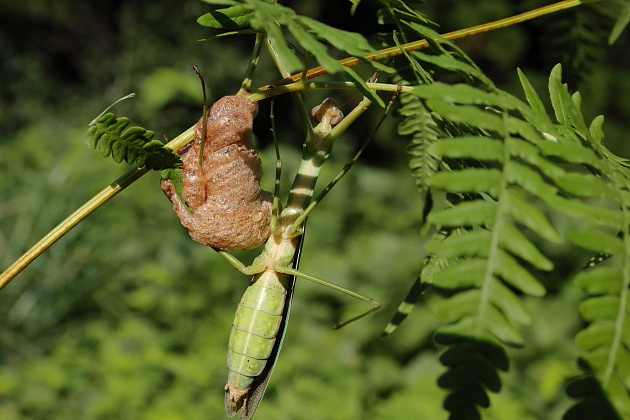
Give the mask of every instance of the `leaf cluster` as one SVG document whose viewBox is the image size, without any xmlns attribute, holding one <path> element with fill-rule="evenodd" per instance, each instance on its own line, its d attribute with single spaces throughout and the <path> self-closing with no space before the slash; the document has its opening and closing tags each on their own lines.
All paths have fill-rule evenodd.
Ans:
<svg viewBox="0 0 630 420">
<path fill-rule="evenodd" d="M 349 80 L 366 96 L 383 106 L 383 101 L 368 88 L 363 78 L 353 69 L 342 65 L 328 49 L 331 47 L 347 55 L 359 58 L 365 63 L 381 71 L 392 72 L 391 68 L 377 62 L 361 59 L 362 55 L 376 51 L 363 36 L 357 33 L 341 30 L 320 22 L 307 16 L 299 15 L 292 9 L 274 2 L 251 0 L 220 2 L 220 4 L 232 4 L 232 6 L 207 13 L 198 19 L 199 24 L 212 28 L 227 30 L 230 35 L 234 30 L 241 31 L 243 27 L 251 27 L 256 31 L 265 33 L 272 41 L 274 49 L 282 62 L 283 70 L 289 73 L 305 70 L 313 59 L 327 70 L 329 74 L 342 74 Z"/>
<path fill-rule="evenodd" d="M 604 146 L 603 117 L 598 117 L 587 125 L 580 109 L 582 100 L 579 93 L 571 94 L 563 83 L 560 64 L 554 68 L 549 78 L 549 98 L 553 111 L 550 118 L 543 102 L 523 72 L 518 72 L 526 102 L 496 87 L 460 51 L 445 42 L 431 45 L 429 53 L 406 53 L 408 67 L 400 72 L 417 85 L 410 98 L 401 99 L 399 134 L 410 137 L 411 168 L 424 201 L 423 215 L 435 232 L 425 247 L 428 253 L 420 278 L 421 283 L 433 285 L 446 296 L 432 307 L 447 323 L 437 330 L 439 336 L 460 338 L 445 341 L 450 355 L 481 341 L 500 353 L 503 346 L 522 347 L 527 344 L 521 330 L 534 321 L 526 306 L 526 296 L 542 299 L 548 292 L 541 272 L 554 270 L 554 257 L 549 251 L 552 244 L 565 241 L 551 214 L 589 227 L 567 231 L 564 236 L 572 243 L 605 257 L 606 264 L 585 271 L 575 279 L 587 296 L 580 306 L 580 315 L 591 324 L 576 336 L 587 371 L 596 378 L 605 400 L 622 416 L 629 416 L 630 366 L 630 321 L 627 310 L 630 281 L 626 278 L 628 247 L 626 240 L 629 226 L 626 217 L 629 174 L 626 161 L 614 155 Z M 460 365 L 446 363 L 448 378 L 459 377 L 481 386 L 463 391 L 457 381 L 440 382 L 450 392 L 444 404 L 454 418 L 480 418 L 474 407 L 486 407 L 490 403 L 484 391 L 498 392 L 497 381 L 488 381 L 489 372 L 502 368 L 490 364 L 488 369 L 469 369 Z M 386 10 L 402 32 L 422 28 L 417 34 L 439 40 L 419 14 L 414 14 L 402 2 L 390 1 Z M 436 68 L 445 73 L 455 74 L 462 82 L 435 82 L 432 76 Z"/>
<path fill-rule="evenodd" d="M 426 274 L 424 280 L 452 293 L 434 307 L 436 312 L 449 323 L 438 330 L 442 333 L 498 344 L 522 346 L 526 344 L 519 329 L 533 320 L 523 304 L 523 296 L 543 297 L 547 291 L 536 272 L 554 269 L 553 261 L 535 242 L 560 242 L 562 238 L 548 217 L 534 203 L 594 226 L 568 231 L 565 236 L 572 243 L 598 253 L 613 255 L 608 265 L 589 269 L 575 279 L 589 296 L 580 307 L 581 315 L 592 324 L 575 337 L 592 372 L 617 410 L 623 415 L 630 413 L 626 396 L 630 385 L 628 381 L 630 325 L 627 310 L 630 279 L 627 275 L 628 223 L 626 212 L 630 177 L 625 160 L 615 156 L 603 146 L 603 117 L 596 117 L 588 127 L 580 110 L 580 94 L 570 95 L 561 78 L 561 68 L 557 65 L 549 78 L 549 93 L 556 123 L 548 116 L 541 100 L 523 73 L 519 73 L 527 104 L 500 90 L 485 90 L 461 84 L 449 85 L 438 83 L 417 87 L 413 92 L 439 119 L 480 130 L 482 135 L 471 136 L 463 130 L 458 136 L 446 133 L 426 150 L 441 162 L 441 168 L 428 179 L 429 188 L 446 192 L 451 198 L 431 209 L 426 220 L 443 232 L 427 243 L 426 250 L 445 267 Z"/>
<path fill-rule="evenodd" d="M 93 149 L 98 149 L 103 157 L 111 157 L 117 163 L 124 161 L 129 164 L 134 164 L 140 167 L 144 166 L 152 170 L 172 169 L 182 165 L 179 156 L 157 139 L 153 139 L 154 133 L 141 127 L 135 126 L 129 126 L 130 122 L 126 117 L 115 117 L 114 113 L 108 112 L 99 117 L 94 124 L 89 127 L 87 134 L 88 146 Z"/>
</svg>

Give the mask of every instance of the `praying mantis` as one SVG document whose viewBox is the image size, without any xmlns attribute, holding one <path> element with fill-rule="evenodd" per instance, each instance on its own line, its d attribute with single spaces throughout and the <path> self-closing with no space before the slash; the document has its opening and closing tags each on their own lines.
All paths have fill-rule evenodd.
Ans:
<svg viewBox="0 0 630 420">
<path fill-rule="evenodd" d="M 243 273 L 256 276 L 255 284 L 267 283 L 281 286 L 285 291 L 287 298 L 278 306 L 281 310 L 277 336 L 269 355 L 276 356 L 280 345 L 290 303 L 294 277 L 301 277 L 324 284 L 321 280 L 301 273 L 295 268 L 299 253 L 299 244 L 304 222 L 320 198 L 312 200 L 314 182 L 335 138 L 353 122 L 367 105 L 364 101 L 339 124 L 335 128 L 329 122 L 333 119 L 324 112 L 320 126 L 313 129 L 312 138 L 321 145 L 309 151 L 309 155 L 304 159 L 292 188 L 287 206 L 275 217 L 273 233 L 270 237 L 263 253 L 252 265 L 246 266 L 222 251 L 221 254 Z M 237 414 L 244 418 L 251 418 L 261 398 L 273 366 L 273 362 L 269 363 L 261 370 L 261 374 L 252 376 L 253 380 L 250 385 L 241 385 L 237 376 L 242 375 L 235 366 L 242 362 L 242 358 L 234 356 L 232 364 L 236 373 L 234 378 L 228 380 L 226 387 L 226 408 L 229 414 Z M 75 225 L 94 210 L 134 181 L 146 171 L 139 169 L 130 172 L 118 180 L 115 186 L 108 189 L 82 209 L 81 218 L 73 218 L 61 228 L 45 238 L 46 242 L 40 243 L 38 249 L 22 260 L 20 270 L 25 266 L 24 262 L 35 257 L 56 240 L 61 232 Z M 303 82 L 326 72 L 320 68 L 299 75 L 289 76 L 271 86 L 263 87 L 253 94 L 260 98 L 290 91 L 290 88 L 307 89 Z M 381 51 L 366 59 L 377 59 L 422 47 L 422 42 L 402 45 Z M 364 316 L 378 309 L 378 303 L 349 291 L 327 284 L 328 286 L 358 298 L 371 305 L 371 309 L 351 320 Z M 192 128 L 170 143 L 175 150 L 192 138 Z M 0 288 L 18 273 L 13 265 L 0 277 Z M 230 344 L 235 349 L 241 349 L 243 339 L 235 332 Z M 491 26 L 485 26 L 483 30 L 488 30 L 515 23 L 514 19 Z M 581 2 L 565 1 L 559 3 L 555 10 L 576 5 Z M 444 38 L 453 39 L 473 33 L 469 29 Z M 358 64 L 357 59 L 343 60 L 344 65 Z M 244 300 L 241 306 L 246 307 L 251 300 L 251 292 Z M 274 280 L 266 278 L 273 273 Z M 528 18 L 536 17 L 532 11 Z M 397 86 L 388 86 L 394 91 Z M 238 319 L 235 324 L 243 325 Z M 478 32 L 482 30 L 476 26 Z"/>
<path fill-rule="evenodd" d="M 296 277 L 303 278 L 326 286 L 366 302 L 372 306 L 369 310 L 347 321 L 335 325 L 336 329 L 370 314 L 380 308 L 379 302 L 301 272 L 294 268 L 297 264 L 304 222 L 314 207 L 331 188 L 326 189 L 311 203 L 313 192 L 321 167 L 328 156 L 333 142 L 338 135 L 332 127 L 333 122 L 338 122 L 340 112 L 332 101 L 327 98 L 317 111 L 319 123 L 309 134 L 304 150 L 303 159 L 289 194 L 287 206 L 282 210 L 274 223 L 275 227 L 262 253 L 250 266 L 246 267 L 228 254 L 221 252 L 240 272 L 254 276 L 238 307 L 228 345 L 228 379 L 225 388 L 225 408 L 229 417 L 238 414 L 242 420 L 252 417 L 262 397 L 282 341 Z M 346 118 L 353 120 L 370 104 L 362 101 Z"/>
<path fill-rule="evenodd" d="M 266 217 L 271 207 L 265 191 L 260 192 L 258 158 L 247 146 L 256 104 L 243 96 L 228 96 L 217 101 L 199 122 L 193 147 L 182 152 L 184 184 L 183 195 L 192 212 L 186 210 L 170 181 L 162 181 L 162 188 L 173 203 L 175 211 L 194 240 L 214 248 L 242 273 L 253 277 L 238 306 L 228 345 L 228 379 L 225 388 L 225 409 L 229 417 L 238 414 L 241 419 L 251 419 L 263 395 L 284 335 L 295 279 L 299 277 L 324 285 L 370 304 L 372 308 L 347 321 L 335 325 L 337 329 L 379 309 L 381 303 L 297 270 L 298 257 L 305 220 L 315 206 L 335 184 L 330 184 L 311 204 L 314 189 L 322 166 L 329 155 L 334 141 L 342 131 L 334 131 L 333 126 L 343 121 L 343 114 L 329 97 L 312 110 L 312 114 L 319 123 L 315 128 L 308 126 L 302 161 L 289 194 L 287 205 L 281 211 L 278 204 L 279 179 L 276 179 L 271 220 Z M 261 254 L 247 267 L 224 251 L 259 246 L 261 232 L 269 237 Z M 355 120 L 371 103 L 366 97 L 346 118 L 346 124 Z M 335 183 L 345 175 L 365 147 L 365 145 L 333 182 Z M 200 167 L 197 156 L 204 156 Z M 202 134 L 206 126 L 208 135 Z"/>
</svg>

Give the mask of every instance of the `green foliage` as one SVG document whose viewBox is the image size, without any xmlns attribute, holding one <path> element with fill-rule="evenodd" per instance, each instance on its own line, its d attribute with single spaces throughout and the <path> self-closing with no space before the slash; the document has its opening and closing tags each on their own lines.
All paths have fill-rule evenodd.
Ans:
<svg viewBox="0 0 630 420">
<path fill-rule="evenodd" d="M 141 167 L 145 166 L 153 170 L 160 170 L 180 166 L 181 162 L 178 155 L 174 153 L 161 142 L 153 139 L 154 132 L 137 126 L 129 126 L 129 119 L 125 117 L 116 118 L 113 113 L 108 112 L 99 117 L 97 121 L 89 128 L 87 134 L 88 146 L 93 149 L 97 148 L 103 157 L 111 157 L 117 163 L 124 161 L 129 164 L 135 164 Z"/>
<path fill-rule="evenodd" d="M 544 56 L 552 65 L 558 62 L 562 64 L 565 81 L 574 86 L 581 86 L 586 81 L 593 70 L 593 65 L 597 62 L 600 55 L 605 52 L 607 33 L 614 17 L 609 12 L 605 12 L 599 4 L 587 4 L 582 7 L 569 11 L 546 25 L 534 24 L 541 32 L 541 37 L 545 46 Z"/>
<path fill-rule="evenodd" d="M 618 15 L 617 19 L 613 28 L 611 31 L 609 38 L 609 44 L 613 44 L 618 38 L 621 34 L 630 21 L 630 2 L 626 0 L 623 4 L 623 9 Z"/>
<path fill-rule="evenodd" d="M 228 29 L 246 24 L 259 31 L 263 32 L 273 40 L 275 48 L 279 57 L 283 62 L 288 72 L 294 72 L 305 69 L 308 64 L 308 56 L 312 55 L 319 65 L 323 66 L 330 74 L 342 73 L 365 95 L 378 104 L 384 106 L 382 99 L 368 88 L 363 78 L 352 68 L 343 66 L 328 51 L 328 45 L 349 55 L 358 57 L 375 50 L 361 34 L 341 30 L 330 26 L 309 17 L 296 14 L 293 10 L 277 3 L 257 0 L 244 0 L 241 4 L 206 14 L 197 21 L 203 25 L 214 28 Z M 282 27 L 286 28 L 302 49 L 297 54 L 283 32 Z M 383 71 L 391 71 L 390 68 L 379 63 L 365 61 L 371 65 Z"/>
<path fill-rule="evenodd" d="M 452 346 L 441 355 L 440 362 L 449 369 L 438 380 L 438 385 L 450 391 L 444 402 L 445 409 L 450 412 L 450 419 L 482 419 L 476 407 L 482 407 L 486 408 L 490 406 L 490 400 L 486 393 L 486 389 L 496 393 L 501 390 L 501 382 L 497 370 L 508 371 L 508 359 L 502 348 L 491 344 L 485 341 L 478 341 L 447 335 L 438 335 L 435 340 L 440 344 Z"/>
<path fill-rule="evenodd" d="M 450 323 L 438 330 L 442 333 L 511 345 L 525 345 L 518 327 L 531 323 L 531 318 L 522 303 L 522 295 L 543 296 L 546 288 L 532 273 L 532 269 L 551 270 L 554 263 L 532 242 L 532 238 L 557 242 L 562 240 L 547 217 L 530 203 L 540 201 L 568 216 L 590 221 L 601 227 L 567 231 L 567 239 L 577 245 L 598 253 L 619 256 L 616 270 L 605 267 L 591 268 L 575 279 L 591 296 L 580 307 L 581 315 L 592 324 L 576 336 L 577 344 L 584 350 L 590 371 L 596 376 L 615 409 L 623 416 L 630 414 L 627 396 L 630 385 L 626 380 L 630 357 L 627 350 L 630 327 L 627 311 L 629 281 L 624 276 L 628 251 L 623 232 L 629 231 L 625 212 L 610 211 L 611 205 L 625 209 L 629 178 L 624 159 L 617 158 L 603 146 L 602 118 L 597 118 L 587 127 L 579 107 L 582 98 L 577 94 L 571 95 L 561 81 L 560 65 L 552 71 L 549 81 L 550 97 L 557 123 L 551 123 L 540 100 L 523 73 L 519 73 L 529 105 L 504 92 L 483 90 L 465 85 L 448 85 L 437 83 L 416 88 L 414 94 L 425 101 L 427 107 L 444 119 L 483 130 L 485 136 L 471 137 L 465 134 L 440 139 L 429 147 L 428 152 L 445 162 L 442 170 L 435 173 L 428 182 L 430 186 L 463 197 L 462 201 L 434 209 L 428 216 L 429 222 L 450 232 L 445 236 L 437 235 L 425 247 L 432 254 L 447 261 L 446 267 L 424 279 L 438 287 L 452 290 L 450 296 L 435 306 L 437 313 Z M 485 401 L 475 400 L 477 393 L 471 393 L 472 401 L 483 408 Z M 618 238 L 605 231 L 611 228 L 621 233 Z"/>
<path fill-rule="evenodd" d="M 453 43 L 431 43 L 431 48 L 396 59 L 391 83 L 415 86 L 413 93 L 399 96 L 399 121 L 387 120 L 374 142 L 376 152 L 351 172 L 310 217 L 301 269 L 383 301 L 386 309 L 365 321 L 333 333 L 327 326 L 361 308 L 326 290 L 298 282 L 288 334 L 275 372 L 257 418 L 364 419 L 451 419 L 628 418 L 629 365 L 628 166 L 625 142 L 624 98 L 629 97 L 621 59 L 592 67 L 594 76 L 584 75 L 585 96 L 570 93 L 559 67 L 544 69 L 511 72 L 510 56 L 519 55 L 486 38 L 478 44 L 459 44 L 467 52 L 480 44 L 488 54 L 480 62 L 493 81 Z M 227 336 L 236 301 L 248 281 L 202 247 L 192 243 L 172 215 L 155 178 L 142 180 L 50 250 L 0 294 L 3 333 L 0 339 L 0 416 L 4 419 L 221 418 Z M 22 100 L 2 105 L 17 116 L 0 145 L 0 166 L 16 176 L 0 177 L 0 193 L 8 198 L 0 208 L 0 254 L 5 265 L 118 173 L 114 170 L 99 168 L 74 144 L 81 135 L 72 129 L 91 117 L 85 109 L 101 107 L 103 80 L 110 80 L 102 50 L 88 67 L 94 98 L 64 96 L 60 108 L 46 103 L 46 112 L 36 112 L 47 74 L 37 52 L 20 57 L 21 43 L 10 46 L 6 66 L 23 70 L 29 78 L 1 87 Z M 360 54 L 371 48 L 357 34 L 338 30 L 309 16 L 339 12 L 340 2 L 303 2 L 294 10 L 268 1 L 207 1 L 232 7 L 199 19 L 205 25 L 232 33 L 265 32 L 273 36 L 281 56 L 296 71 L 308 66 L 307 51 L 313 50 L 313 60 L 358 83 L 361 78 L 336 66 L 329 45 L 347 54 Z M 115 88 L 124 91 L 132 84 L 164 83 L 167 96 L 147 96 L 148 108 L 165 116 L 183 107 L 186 119 L 159 123 L 174 131 L 191 126 L 200 106 L 184 107 L 193 90 L 177 88 L 186 78 L 177 70 L 147 75 L 146 68 L 184 67 L 197 32 L 169 33 L 195 25 L 171 24 L 156 32 L 155 25 L 178 18 L 160 2 L 147 2 L 136 16 L 129 9 L 108 11 L 124 34 L 116 45 L 139 45 L 127 61 L 114 61 Z M 93 127 L 93 144 L 116 159 L 140 165 L 152 162 L 153 150 L 175 159 L 147 130 L 129 127 L 128 120 L 110 116 L 99 129 Z M 395 25 L 398 33 L 379 37 L 389 45 L 437 34 L 436 25 L 409 2 L 382 0 L 379 15 L 383 23 Z M 240 76 L 233 63 L 247 63 L 240 41 L 201 44 L 214 80 L 208 80 L 214 93 L 237 89 Z M 467 16 L 474 7 L 474 25 L 495 16 L 484 11 L 504 10 L 512 3 L 483 0 L 471 5 L 465 2 L 429 2 L 426 7 L 433 20 L 461 25 L 449 13 Z M 279 123 L 285 176 L 296 170 L 301 131 L 291 129 L 292 110 L 279 106 L 275 113 Z M 363 123 L 356 124 L 334 151 L 332 165 L 342 166 L 347 147 L 362 140 Z M 375 340 L 414 280 L 397 323 L 403 325 L 384 340 Z M 495 82 L 496 74 L 512 74 L 524 93 L 523 101 Z M 583 117 L 604 104 L 611 109 L 604 146 L 603 117 Z M 408 137 L 411 173 L 389 163 L 400 161 L 405 149 L 400 137 Z M 626 1 L 613 36 L 618 37 L 630 11 Z M 278 77 L 262 64 L 257 76 L 270 82 Z M 265 139 L 263 110 L 255 121 L 262 144 Z M 262 162 L 276 161 L 273 149 L 261 150 Z M 32 92 L 19 91 L 30 80 L 41 81 Z M 573 42 L 586 34 L 582 27 L 569 34 Z M 542 79 L 548 80 L 548 95 L 539 95 Z M 154 169 L 176 166 L 157 158 Z M 325 168 L 323 177 L 333 178 L 338 168 Z M 63 18 L 50 13 L 50 22 L 62 26 Z M 422 303 L 410 314 L 410 302 L 419 298 Z M 266 170 L 266 184 L 272 186 L 273 170 Z M 41 147 L 52 131 L 56 139 Z M 169 169 L 171 180 L 182 172 Z M 52 82 L 45 92 L 58 92 Z M 167 39 L 178 39 L 169 49 Z"/>
</svg>

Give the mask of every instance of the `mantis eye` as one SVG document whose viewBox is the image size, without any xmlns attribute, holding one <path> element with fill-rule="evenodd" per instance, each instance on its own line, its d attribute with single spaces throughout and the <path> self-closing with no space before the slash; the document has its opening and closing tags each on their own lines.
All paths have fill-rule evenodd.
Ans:
<svg viewBox="0 0 630 420">
<path fill-rule="evenodd" d="M 252 249 L 263 243 L 270 235 L 270 226 L 272 194 L 260 189 L 260 179 L 262 171 L 261 161 L 252 146 L 251 135 L 253 120 L 258 108 L 256 103 L 242 96 L 226 96 L 214 103 L 207 113 L 206 138 L 201 140 L 203 118 L 199 120 L 195 129 L 195 141 L 181 153 L 183 182 L 181 199 L 176 193 L 170 180 L 162 180 L 162 189 L 173 204 L 174 210 L 195 241 L 219 250 Z M 199 158 L 201 141 L 205 142 L 201 164 Z"/>
</svg>

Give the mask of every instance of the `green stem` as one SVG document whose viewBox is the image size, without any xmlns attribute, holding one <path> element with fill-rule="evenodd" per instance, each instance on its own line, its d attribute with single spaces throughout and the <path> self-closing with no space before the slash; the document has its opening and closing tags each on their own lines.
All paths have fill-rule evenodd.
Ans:
<svg viewBox="0 0 630 420">
<path fill-rule="evenodd" d="M 128 171 L 93 197 L 70 215 L 55 227 L 5 270 L 0 276 L 0 289 L 7 285 L 10 281 L 48 248 L 96 210 L 124 189 L 148 172 L 149 170 L 145 168 L 135 168 Z M 185 144 L 191 140 L 194 132 L 194 126 L 193 126 L 166 145 L 173 148 L 173 144 Z"/>
</svg>

